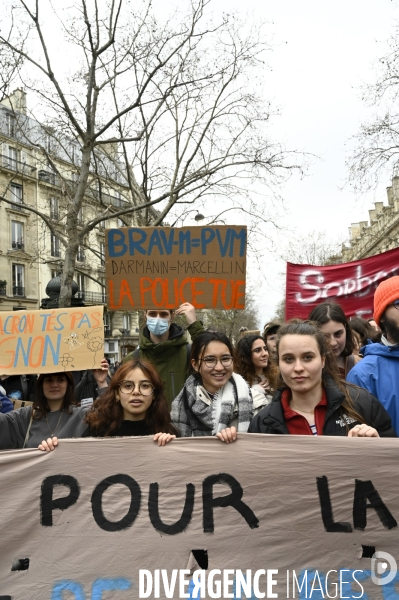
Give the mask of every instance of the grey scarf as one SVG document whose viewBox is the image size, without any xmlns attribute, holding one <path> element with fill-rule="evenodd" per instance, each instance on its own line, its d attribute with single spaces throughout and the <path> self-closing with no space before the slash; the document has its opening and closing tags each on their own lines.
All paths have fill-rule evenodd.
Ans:
<svg viewBox="0 0 399 600">
<path fill-rule="evenodd" d="M 210 398 L 198 380 L 192 376 L 188 378 L 183 389 L 172 404 L 171 417 L 173 424 L 178 428 L 182 437 L 203 436 L 209 436 L 213 435 L 229 426 L 234 419 L 238 419 L 237 430 L 243 432 L 247 432 L 253 413 L 252 396 L 248 385 L 240 375 L 233 374 L 229 381 L 217 392 L 214 397 Z"/>
</svg>

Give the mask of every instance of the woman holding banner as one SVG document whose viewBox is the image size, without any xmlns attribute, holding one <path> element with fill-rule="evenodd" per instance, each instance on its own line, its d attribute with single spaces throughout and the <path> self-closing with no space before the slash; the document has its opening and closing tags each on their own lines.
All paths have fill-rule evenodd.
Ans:
<svg viewBox="0 0 399 600">
<path fill-rule="evenodd" d="M 252 419 L 248 432 L 255 433 L 344 436 L 353 437 L 397 437 L 392 426 L 390 417 L 380 402 L 366 390 L 342 381 L 328 347 L 325 336 L 315 323 L 296 319 L 282 326 L 278 334 L 277 346 L 280 371 L 283 387 L 279 388 L 273 398 L 273 402 L 267 406 Z M 236 434 L 232 431 L 228 441 L 234 441 Z"/>
<path fill-rule="evenodd" d="M 238 431 L 246 432 L 253 414 L 253 405 L 252 396 L 247 382 L 239 375 L 233 373 L 233 350 L 230 340 L 223 334 L 215 332 L 206 332 L 198 336 L 193 342 L 191 354 L 191 374 L 185 383 L 183 389 L 173 402 L 171 414 L 173 424 L 179 431 L 182 437 L 210 436 L 215 435 L 225 442 L 224 430 L 233 426 L 237 427 Z"/>
<path fill-rule="evenodd" d="M 38 379 L 36 387 L 36 398 L 32 405 L 4 414 L 0 414 L 0 450 L 8 449 L 35 448 L 45 439 L 57 436 L 61 438 L 80 437 L 85 429 L 84 417 L 88 409 L 77 407 L 74 395 L 74 383 L 72 373 L 68 372 L 41 374 Z"/>
<path fill-rule="evenodd" d="M 171 423 L 170 415 L 164 393 L 164 385 L 156 370 L 150 363 L 138 359 L 134 359 L 121 366 L 112 378 L 108 387 L 104 393 L 98 397 L 90 411 L 85 416 L 85 429 L 80 437 L 107 437 L 148 436 L 152 435 L 159 446 L 163 446 L 175 438 L 178 433 Z M 39 448 L 48 451 L 53 450 L 58 444 L 57 437 L 42 442 Z"/>
<path fill-rule="evenodd" d="M 309 320 L 314 321 L 318 324 L 321 331 L 325 334 L 329 341 L 330 348 L 336 358 L 340 374 L 344 380 L 350 371 L 354 366 L 356 362 L 355 357 L 353 354 L 354 346 L 352 334 L 348 321 L 340 305 L 332 302 L 325 302 L 320 304 L 312 310 L 309 316 Z"/>
<path fill-rule="evenodd" d="M 138 359 L 134 359 L 121 366 L 112 378 L 108 389 L 95 403 L 92 410 L 86 415 L 86 422 L 88 426 L 82 437 L 148 436 L 152 434 L 159 445 L 164 445 L 176 437 L 178 433 L 172 424 L 164 391 L 164 385 L 155 368 L 148 362 Z"/>
</svg>

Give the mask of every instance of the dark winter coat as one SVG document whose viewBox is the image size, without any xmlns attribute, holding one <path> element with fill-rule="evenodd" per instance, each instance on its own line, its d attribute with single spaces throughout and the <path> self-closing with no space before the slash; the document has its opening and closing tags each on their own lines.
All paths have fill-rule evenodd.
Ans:
<svg viewBox="0 0 399 600">
<path fill-rule="evenodd" d="M 98 387 L 98 384 L 91 370 L 86 370 L 80 382 L 76 385 L 75 390 L 75 398 L 78 403 L 85 399 L 89 398 L 93 398 L 93 402 L 104 392 L 106 388 L 101 388 L 101 391 Z M 109 385 L 110 381 L 110 377 L 107 377 L 107 384 Z"/>
<path fill-rule="evenodd" d="M 366 390 L 350 385 L 344 384 L 352 399 L 355 410 L 362 416 L 366 424 L 376 429 L 381 437 L 397 437 L 392 425 L 390 416 L 380 402 Z M 347 429 L 351 429 L 359 422 L 344 413 L 341 407 L 345 397 L 332 379 L 328 379 L 325 388 L 328 405 L 323 430 L 323 435 L 332 436 L 347 436 Z M 279 388 L 274 395 L 272 403 L 268 405 L 253 418 L 248 429 L 248 433 L 289 434 L 284 418 L 283 408 L 281 402 L 281 396 L 284 388 Z"/>
<path fill-rule="evenodd" d="M 36 383 L 37 379 L 36 375 L 11 375 L 0 381 L 1 386 L 3 387 L 8 398 L 12 400 L 34 401 L 36 396 Z"/>
</svg>

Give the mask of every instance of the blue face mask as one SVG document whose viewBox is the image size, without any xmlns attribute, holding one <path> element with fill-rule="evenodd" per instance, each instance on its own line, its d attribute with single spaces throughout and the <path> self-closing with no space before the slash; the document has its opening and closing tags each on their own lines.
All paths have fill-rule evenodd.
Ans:
<svg viewBox="0 0 399 600">
<path fill-rule="evenodd" d="M 146 323 L 149 330 L 152 333 L 156 336 L 160 337 L 165 334 L 168 330 L 171 322 L 167 319 L 159 318 L 147 317 L 147 321 Z"/>
</svg>

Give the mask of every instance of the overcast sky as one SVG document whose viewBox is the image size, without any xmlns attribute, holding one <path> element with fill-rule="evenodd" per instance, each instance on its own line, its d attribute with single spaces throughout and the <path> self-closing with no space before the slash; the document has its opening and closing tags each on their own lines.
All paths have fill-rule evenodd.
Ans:
<svg viewBox="0 0 399 600">
<path fill-rule="evenodd" d="M 395 21 L 398 17 L 398 3 L 391 0 L 300 0 L 212 0 L 208 8 L 216 13 L 227 12 L 249 13 L 249 18 L 262 18 L 270 23 L 269 31 L 274 39 L 269 57 L 270 71 L 266 76 L 265 96 L 281 108 L 281 116 L 273 118 L 272 135 L 288 148 L 306 151 L 319 157 L 313 164 L 307 177 L 301 181 L 296 175 L 280 191 L 285 200 L 286 215 L 278 223 L 284 227 L 283 232 L 275 233 L 275 241 L 277 245 L 314 230 L 325 230 L 329 239 L 347 240 L 350 223 L 366 220 L 373 201 L 386 201 L 385 187 L 390 184 L 389 175 L 375 192 L 357 199 L 349 186 L 343 187 L 347 176 L 345 162 L 351 137 L 357 133 L 361 122 L 373 113 L 361 100 L 360 85 L 374 80 L 378 58 L 384 54 L 386 41 L 393 32 Z M 263 269 L 268 282 L 262 285 L 258 273 L 252 270 L 252 278 L 258 285 L 258 301 L 262 325 L 273 316 L 278 302 L 283 294 L 285 263 L 272 252 L 265 259 Z M 186 0 L 180 0 L 178 7 L 183 7 Z M 161 4 L 160 14 L 166 9 L 166 5 Z"/>
<path fill-rule="evenodd" d="M 386 200 L 385 187 L 390 184 L 389 176 L 376 192 L 357 199 L 349 186 L 342 189 L 347 174 L 345 163 L 349 139 L 358 131 L 360 123 L 373 113 L 361 100 L 359 87 L 364 82 L 374 80 L 377 58 L 384 54 L 384 44 L 393 31 L 395 21 L 398 17 L 397 5 L 390 0 L 338 0 L 331 2 L 324 0 L 249 0 L 236 2 L 217 0 L 217 4 L 227 9 L 250 10 L 271 22 L 275 40 L 274 50 L 270 57 L 272 71 L 268 77 L 270 87 L 269 94 L 281 108 L 281 115 L 275 122 L 273 130 L 277 138 L 286 142 L 287 147 L 301 149 L 318 155 L 320 159 L 312 166 L 309 176 L 302 180 L 294 176 L 282 191 L 286 201 L 287 214 L 283 221 L 287 228 L 287 237 L 317 229 L 325 230 L 330 238 L 347 239 L 350 223 L 367 219 L 373 200 Z M 276 277 L 285 270 L 284 264 L 270 257 L 265 264 L 268 274 L 268 284 L 263 286 L 260 296 L 262 324 L 273 315 L 277 302 L 282 296 L 283 277 Z"/>
</svg>

